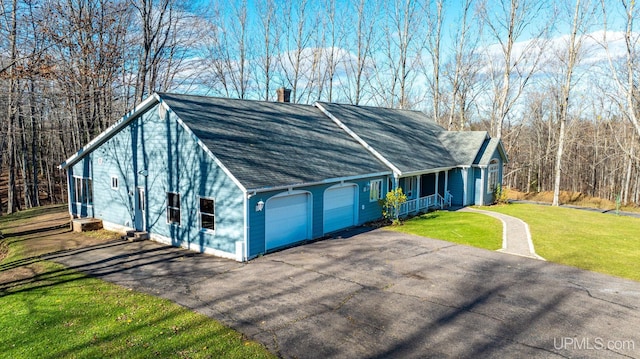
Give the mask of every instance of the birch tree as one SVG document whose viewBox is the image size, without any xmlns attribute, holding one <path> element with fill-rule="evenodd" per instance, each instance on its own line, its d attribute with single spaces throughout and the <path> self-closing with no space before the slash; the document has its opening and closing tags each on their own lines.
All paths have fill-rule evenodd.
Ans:
<svg viewBox="0 0 640 359">
<path fill-rule="evenodd" d="M 426 37 L 426 47 L 431 59 L 431 75 L 429 79 L 432 97 L 432 109 L 434 122 L 440 123 L 441 83 L 440 84 L 441 72 L 441 50 L 442 28 L 444 17 L 444 0 L 434 0 L 432 4 L 430 0 L 427 5 L 427 21 L 429 30 Z"/>
<path fill-rule="evenodd" d="M 258 59 L 255 64 L 257 70 L 253 72 L 261 74 L 257 76 L 256 87 L 258 90 L 258 98 L 268 101 L 272 99 L 274 95 L 272 93 L 276 86 L 272 86 L 277 61 L 276 60 L 280 36 L 275 0 L 261 1 L 256 4 L 260 19 L 259 35 L 261 39 L 261 44 Z"/>
<path fill-rule="evenodd" d="M 347 33 L 347 40 L 351 45 L 347 44 L 347 48 L 351 49 L 351 56 L 347 61 L 346 65 L 347 70 L 345 88 L 345 95 L 350 103 L 354 105 L 358 105 L 362 103 L 366 95 L 367 89 L 370 85 L 370 79 L 372 64 L 372 53 L 378 37 L 378 31 L 376 31 L 378 23 L 378 18 L 374 15 L 380 11 L 379 3 L 375 1 L 360 0 L 355 5 L 356 7 L 353 13 L 355 17 L 351 22 L 355 24 L 355 30 L 350 37 Z"/>
<path fill-rule="evenodd" d="M 494 137 L 501 138 L 504 123 L 508 117 L 538 68 L 547 43 L 546 39 L 548 30 L 553 23 L 554 14 L 545 11 L 548 3 L 536 0 L 502 0 L 494 1 L 484 0 L 479 5 L 479 14 L 483 21 L 491 40 L 497 41 L 499 61 L 494 61 L 492 52 L 487 54 L 490 74 L 492 78 L 493 87 L 491 117 L 491 133 Z M 516 43 L 524 38 L 525 34 L 530 34 L 531 40 L 527 41 L 522 49 L 515 48 Z M 536 29 L 536 24 L 540 24 L 540 19 L 549 19 Z"/>
<path fill-rule="evenodd" d="M 386 22 L 384 26 L 384 62 L 376 63 L 375 73 L 376 79 L 377 101 L 379 105 L 395 108 L 409 108 L 413 105 L 410 96 L 418 65 L 420 51 L 423 45 L 423 41 L 417 35 L 422 33 L 424 20 L 422 8 L 415 0 L 396 0 L 387 4 L 386 9 Z"/>
<path fill-rule="evenodd" d="M 472 29 L 473 23 L 471 18 L 474 2 L 474 0 L 465 0 L 462 6 L 462 11 L 454 37 L 454 55 L 453 62 L 446 71 L 449 82 L 450 88 L 449 111 L 447 125 L 447 130 L 464 130 L 467 125 L 467 114 L 469 107 L 479 92 L 480 91 L 476 91 L 476 95 L 473 94 L 473 88 L 477 81 L 477 75 L 480 67 L 475 64 L 479 61 L 476 55 L 480 31 L 476 31 L 476 35 L 472 34 Z"/>
<path fill-rule="evenodd" d="M 559 197 L 562 173 L 562 163 L 565 142 L 567 122 L 569 114 L 570 97 L 571 91 L 573 85 L 572 80 L 574 70 L 578 62 L 586 28 L 590 16 L 593 12 L 588 0 L 583 3 L 581 0 L 576 0 L 574 6 L 570 32 L 567 45 L 567 53 L 560 59 L 563 66 L 564 78 L 560 93 L 558 114 L 559 118 L 559 130 L 554 179 L 554 192 L 552 206 L 559 206 Z"/>
<path fill-rule="evenodd" d="M 637 88 L 638 84 L 638 76 L 637 72 L 638 60 L 638 44 L 640 37 L 634 31 L 634 20 L 640 15 L 637 10 L 635 0 L 618 0 L 623 9 L 624 17 L 624 42 L 625 46 L 624 57 L 624 71 L 621 75 L 614 62 L 614 59 L 610 51 L 607 39 L 608 17 L 606 2 L 602 0 L 601 4 L 603 13 L 604 34 L 603 45 L 607 53 L 611 74 L 618 87 L 619 92 L 623 94 L 624 98 L 624 113 L 635 129 L 636 133 L 640 136 L 640 93 Z"/>
</svg>

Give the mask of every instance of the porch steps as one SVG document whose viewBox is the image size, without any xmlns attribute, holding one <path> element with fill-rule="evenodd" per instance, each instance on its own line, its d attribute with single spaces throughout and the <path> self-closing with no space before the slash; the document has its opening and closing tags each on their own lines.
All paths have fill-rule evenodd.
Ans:
<svg viewBox="0 0 640 359">
<path fill-rule="evenodd" d="M 136 242 L 146 240 L 150 239 L 149 238 L 149 233 L 145 231 L 141 231 L 129 230 L 131 231 L 127 231 L 125 236 L 121 236 L 123 240 L 127 240 L 130 242 Z"/>
<path fill-rule="evenodd" d="M 94 218 L 74 218 L 71 223 L 72 230 L 75 232 L 82 232 L 98 230 L 103 228 L 102 220 Z"/>
</svg>

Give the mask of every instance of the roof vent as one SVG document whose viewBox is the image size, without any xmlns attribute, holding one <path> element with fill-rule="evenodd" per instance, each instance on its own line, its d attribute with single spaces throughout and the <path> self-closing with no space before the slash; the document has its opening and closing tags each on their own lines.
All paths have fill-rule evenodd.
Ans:
<svg viewBox="0 0 640 359">
<path fill-rule="evenodd" d="M 277 101 L 280 102 L 284 102 L 289 103 L 290 101 L 290 96 L 291 90 L 283 87 L 277 89 Z"/>
</svg>

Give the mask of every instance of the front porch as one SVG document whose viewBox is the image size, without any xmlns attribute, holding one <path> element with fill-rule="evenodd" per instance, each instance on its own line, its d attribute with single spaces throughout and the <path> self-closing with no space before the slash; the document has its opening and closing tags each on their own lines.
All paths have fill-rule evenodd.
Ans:
<svg viewBox="0 0 640 359">
<path fill-rule="evenodd" d="M 451 206 L 452 196 L 448 189 L 448 170 L 422 174 L 400 178 L 398 184 L 407 196 L 407 201 L 400 206 L 399 213 L 400 216 L 405 216 L 409 214 L 424 211 L 447 208 Z"/>
</svg>

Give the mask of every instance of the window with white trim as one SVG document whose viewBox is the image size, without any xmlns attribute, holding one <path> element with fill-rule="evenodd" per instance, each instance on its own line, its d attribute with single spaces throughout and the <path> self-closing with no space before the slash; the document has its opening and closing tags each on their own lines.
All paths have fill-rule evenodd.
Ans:
<svg viewBox="0 0 640 359">
<path fill-rule="evenodd" d="M 117 176 L 111 176 L 111 188 L 115 190 L 117 190 L 119 187 L 119 180 Z"/>
<path fill-rule="evenodd" d="M 377 179 L 375 180 L 371 180 L 370 183 L 369 189 L 370 197 L 370 201 L 376 201 L 380 199 L 382 199 L 382 181 L 381 179 Z"/>
<path fill-rule="evenodd" d="M 171 224 L 174 223 L 179 225 L 181 217 L 180 212 L 180 193 L 167 192 L 167 223 Z"/>
<path fill-rule="evenodd" d="M 91 178 L 74 177 L 74 189 L 75 199 L 74 197 L 75 202 L 84 205 L 93 205 L 92 180 Z"/>
<path fill-rule="evenodd" d="M 488 175 L 487 194 L 490 194 L 494 192 L 498 184 L 499 170 L 498 161 L 494 159 L 490 163 L 488 167 Z"/>
<path fill-rule="evenodd" d="M 215 230 L 215 203 L 214 199 L 206 198 L 200 198 L 200 221 L 201 229 L 211 231 Z"/>
</svg>

